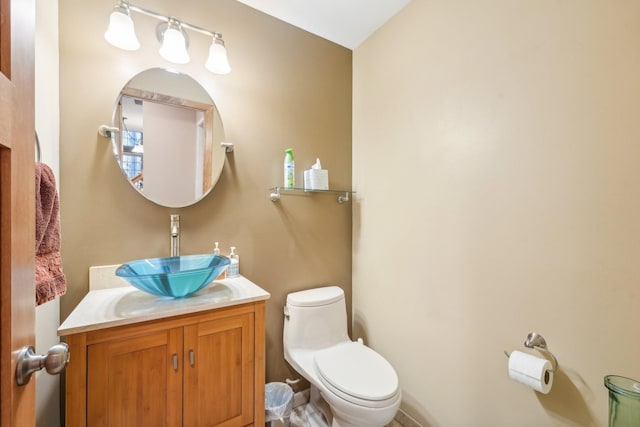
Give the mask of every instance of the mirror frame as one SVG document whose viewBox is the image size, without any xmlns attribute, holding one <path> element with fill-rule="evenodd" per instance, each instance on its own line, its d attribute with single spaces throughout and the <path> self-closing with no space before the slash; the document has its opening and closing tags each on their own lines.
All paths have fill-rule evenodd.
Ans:
<svg viewBox="0 0 640 427">
<path fill-rule="evenodd" d="M 117 97 L 112 119 L 113 126 L 119 129 L 125 129 L 122 111 L 122 97 L 127 97 L 169 106 L 200 111 L 204 113 L 204 136 L 203 171 L 211 171 L 211 173 L 204 173 L 202 181 L 202 195 L 189 203 L 172 203 L 164 201 L 155 200 L 135 185 L 137 180 L 142 179 L 140 175 L 129 179 L 122 165 L 122 132 L 112 133 L 111 141 L 114 156 L 120 170 L 126 179 L 136 191 L 148 200 L 161 206 L 173 208 L 187 207 L 200 201 L 208 195 L 215 186 L 222 172 L 226 156 L 226 149 L 220 143 L 224 141 L 224 129 L 221 117 L 216 105 L 208 91 L 196 80 L 188 74 L 162 68 L 156 67 L 141 71 L 131 78 L 124 86 Z M 173 75 L 190 78 L 209 99 L 210 103 L 201 102 L 130 86 L 132 82 L 142 74 L 151 70 L 166 72 L 169 77 Z M 214 122 L 217 116 L 220 123 L 221 136 L 217 145 L 214 141 Z"/>
</svg>

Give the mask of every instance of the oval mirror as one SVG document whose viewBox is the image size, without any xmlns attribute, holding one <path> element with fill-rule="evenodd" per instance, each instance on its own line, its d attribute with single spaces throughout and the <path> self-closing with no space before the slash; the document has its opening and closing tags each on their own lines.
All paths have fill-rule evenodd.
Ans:
<svg viewBox="0 0 640 427">
<path fill-rule="evenodd" d="M 207 91 L 195 80 L 188 75 L 159 68 L 144 70 L 132 78 L 120 92 L 113 115 L 113 124 L 120 132 L 113 132 L 111 138 L 114 155 L 126 179 L 140 194 L 158 205 L 169 207 L 184 207 L 196 203 L 209 193 L 217 181 L 224 165 L 225 149 L 221 144 L 225 137 L 219 113 Z"/>
</svg>

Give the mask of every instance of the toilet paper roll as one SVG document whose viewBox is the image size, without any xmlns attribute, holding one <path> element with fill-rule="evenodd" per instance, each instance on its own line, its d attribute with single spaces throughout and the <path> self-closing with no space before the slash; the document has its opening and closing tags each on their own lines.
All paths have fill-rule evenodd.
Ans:
<svg viewBox="0 0 640 427">
<path fill-rule="evenodd" d="M 553 381 L 553 372 L 551 372 L 552 366 L 550 362 L 546 359 L 518 351 L 513 351 L 509 358 L 508 369 L 510 378 L 535 390 L 546 395 L 551 389 Z"/>
</svg>

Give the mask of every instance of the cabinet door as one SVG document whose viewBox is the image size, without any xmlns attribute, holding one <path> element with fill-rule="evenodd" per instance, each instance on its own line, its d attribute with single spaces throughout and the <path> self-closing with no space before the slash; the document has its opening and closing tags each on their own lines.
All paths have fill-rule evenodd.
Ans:
<svg viewBox="0 0 640 427">
<path fill-rule="evenodd" d="M 218 320 L 208 321 L 185 327 L 184 332 L 184 409 L 183 414 L 185 427 L 237 427 L 249 425 L 253 422 L 254 394 L 254 313 L 249 313 Z"/>
<path fill-rule="evenodd" d="M 93 427 L 128 427 L 155 426 L 181 427 L 182 405 L 182 359 L 182 332 L 181 327 L 145 335 L 92 345 L 88 349 L 88 366 L 87 425 Z"/>
</svg>

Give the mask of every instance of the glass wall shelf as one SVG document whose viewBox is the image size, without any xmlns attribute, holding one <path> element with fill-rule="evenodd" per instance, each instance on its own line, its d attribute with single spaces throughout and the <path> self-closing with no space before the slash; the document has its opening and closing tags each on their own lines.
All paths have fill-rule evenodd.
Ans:
<svg viewBox="0 0 640 427">
<path fill-rule="evenodd" d="M 331 194 L 338 195 L 337 202 L 341 204 L 350 200 L 350 195 L 356 192 L 349 190 L 315 190 L 299 188 L 274 187 L 270 189 L 270 197 L 273 202 L 280 200 L 281 195 L 292 194 L 290 195 L 299 194 L 297 195 L 312 193 L 318 193 Z"/>
</svg>

